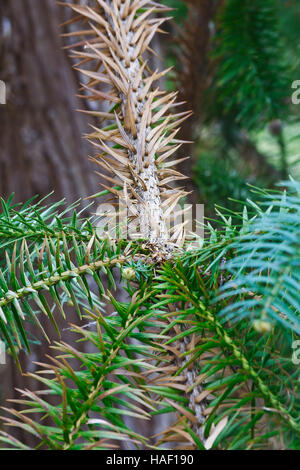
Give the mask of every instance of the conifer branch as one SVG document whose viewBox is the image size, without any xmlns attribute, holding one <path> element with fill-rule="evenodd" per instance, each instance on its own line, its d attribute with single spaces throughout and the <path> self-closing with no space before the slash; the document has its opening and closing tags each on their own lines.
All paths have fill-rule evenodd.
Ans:
<svg viewBox="0 0 300 470">
<path fill-rule="evenodd" d="M 99 118 L 109 117 L 113 124 L 106 127 L 94 127 L 94 132 L 86 137 L 101 151 L 94 160 L 112 176 L 101 175 L 114 185 L 121 186 L 120 190 L 104 186 L 112 192 L 113 197 L 127 209 L 129 218 L 139 225 L 139 236 L 149 241 L 159 249 L 168 252 L 172 251 L 172 245 L 184 241 L 184 225 L 175 228 L 176 238 L 170 238 L 166 217 L 186 193 L 183 189 L 174 189 L 169 183 L 186 178 L 172 167 L 177 163 L 167 161 L 183 142 L 176 139 L 179 124 L 189 116 L 189 112 L 171 114 L 170 110 L 175 106 L 176 93 L 167 93 L 160 90 L 156 83 L 168 70 L 151 72 L 144 55 L 149 50 L 152 38 L 164 22 L 166 18 L 156 18 L 155 13 L 163 13 L 170 10 L 164 6 L 150 0 L 97 0 L 94 7 L 70 5 L 81 19 L 89 22 L 90 30 L 86 36 L 86 29 L 77 33 L 83 38 L 73 56 L 80 60 L 76 67 L 88 79 L 88 83 L 83 85 L 83 89 L 87 94 L 86 99 L 105 100 L 113 106 L 109 113 L 89 112 Z M 109 89 L 104 92 L 104 86 Z"/>
</svg>

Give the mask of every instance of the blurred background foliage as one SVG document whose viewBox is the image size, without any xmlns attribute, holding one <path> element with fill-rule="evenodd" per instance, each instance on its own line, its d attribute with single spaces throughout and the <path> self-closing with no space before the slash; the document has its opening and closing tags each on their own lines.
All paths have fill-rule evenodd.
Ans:
<svg viewBox="0 0 300 470">
<path fill-rule="evenodd" d="M 182 99 L 188 102 L 194 114 L 182 131 L 186 140 L 194 140 L 196 145 L 189 147 L 193 163 L 188 162 L 184 169 L 192 178 L 191 187 L 196 190 L 200 201 L 206 205 L 206 216 L 212 216 L 215 203 L 234 211 L 238 206 L 234 200 L 245 200 L 251 193 L 251 184 L 272 189 L 278 180 L 292 176 L 297 179 L 300 175 L 299 142 L 299 106 L 292 103 L 293 83 L 300 75 L 299 50 L 300 2 L 296 0 L 286 1 L 235 0 L 191 1 L 167 0 L 169 6 L 175 8 L 174 16 L 176 24 L 170 32 L 166 58 L 167 63 L 174 66 L 173 74 L 168 83 L 169 87 L 179 87 Z"/>
</svg>

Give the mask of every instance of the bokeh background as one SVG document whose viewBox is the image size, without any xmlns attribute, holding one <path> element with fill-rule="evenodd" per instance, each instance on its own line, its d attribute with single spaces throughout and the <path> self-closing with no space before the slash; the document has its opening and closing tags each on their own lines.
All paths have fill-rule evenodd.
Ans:
<svg viewBox="0 0 300 470">
<path fill-rule="evenodd" d="M 151 46 L 156 54 L 150 58 L 153 67 L 173 66 L 163 85 L 171 90 L 179 89 L 179 99 L 195 113 L 181 128 L 181 138 L 188 141 L 183 152 L 192 158 L 184 162 L 181 169 L 189 178 L 187 185 L 192 194 L 189 199 L 195 203 L 205 204 L 206 217 L 214 219 L 215 205 L 224 207 L 229 211 L 239 211 L 243 201 L 252 196 L 253 185 L 273 189 L 279 180 L 300 177 L 300 106 L 297 102 L 297 88 L 292 88 L 294 82 L 300 79 L 300 0 L 163 0 L 171 7 L 177 8 L 173 12 L 174 20 L 164 28 L 166 33 L 155 38 Z M 76 22 L 72 21 L 69 9 L 61 7 L 53 0 L 0 0 L 0 79 L 7 84 L 7 103 L 0 106 L 0 196 L 6 200 L 13 192 L 16 202 L 24 202 L 36 195 L 43 197 L 52 192 L 48 200 L 66 199 L 69 204 L 80 198 L 84 202 L 86 197 L 99 191 L 101 182 L 88 158 L 94 151 L 82 137 L 94 119 L 86 113 L 75 112 L 78 108 L 88 111 L 101 104 L 79 99 L 82 78 L 72 67 L 71 49 Z M 9 363 L 0 369 L 0 400 L 15 396 L 14 388 L 26 388 L 26 380 Z M 33 360 L 41 359 L 48 348 L 43 344 L 34 350 L 32 357 L 22 357 L 27 369 L 34 371 Z M 72 0 L 82 4 L 94 0 Z"/>
</svg>

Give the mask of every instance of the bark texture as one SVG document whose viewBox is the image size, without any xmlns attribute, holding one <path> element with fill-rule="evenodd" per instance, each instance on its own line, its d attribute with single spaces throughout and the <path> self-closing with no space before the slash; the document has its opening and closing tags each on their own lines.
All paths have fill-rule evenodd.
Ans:
<svg viewBox="0 0 300 470">
<path fill-rule="evenodd" d="M 61 10 L 53 0 L 3 0 L 0 6 L 2 30 L 0 36 L 0 48 L 1 64 L 0 79 L 5 81 L 7 86 L 7 104 L 0 106 L 0 195 L 6 197 L 15 191 L 17 200 L 25 200 L 36 194 L 43 195 L 55 190 L 55 200 L 65 197 L 70 201 L 92 194 L 96 187 L 96 179 L 86 157 L 90 150 L 88 144 L 82 140 L 82 135 L 87 129 L 86 117 L 74 112 L 78 105 L 78 100 L 75 96 L 78 88 L 76 77 L 66 54 L 62 49 L 59 25 L 62 19 Z"/>
<path fill-rule="evenodd" d="M 53 200 L 58 200 L 64 197 L 70 202 L 95 193 L 99 186 L 99 178 L 95 176 L 92 165 L 86 157 L 92 149 L 88 143 L 82 139 L 82 134 L 88 130 L 87 116 L 74 112 L 79 106 L 76 96 L 78 88 L 78 80 L 67 55 L 62 48 L 59 24 L 66 19 L 64 10 L 57 6 L 55 0 L 2 0 L 0 4 L 0 79 L 5 81 L 7 89 L 7 104 L 0 107 L 0 196 L 6 198 L 15 191 L 15 201 L 24 201 L 37 194 L 43 196 L 54 190 Z M 16 397 L 14 388 L 26 389 L 27 384 L 26 380 L 19 372 L 9 357 L 7 366 L 0 366 L 0 400 Z M 41 361 L 49 350 L 47 343 L 43 341 L 42 346 L 33 346 L 33 352 L 31 357 L 22 356 L 23 370 L 32 372 L 36 369 L 32 361 Z M 34 442 L 20 429 L 16 436 L 31 446 Z M 50 338 L 59 339 L 47 321 L 44 326 Z M 67 341 L 69 332 L 64 332 L 64 337 Z M 73 321 L 71 312 L 67 320 Z"/>
</svg>

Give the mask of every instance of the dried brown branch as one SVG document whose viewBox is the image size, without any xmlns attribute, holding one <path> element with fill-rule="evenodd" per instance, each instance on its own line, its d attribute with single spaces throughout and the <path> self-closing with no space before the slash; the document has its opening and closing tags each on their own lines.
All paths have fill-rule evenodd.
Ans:
<svg viewBox="0 0 300 470">
<path fill-rule="evenodd" d="M 160 90 L 155 83 L 169 71 L 151 71 L 143 56 L 149 51 L 152 38 L 166 19 L 154 15 L 167 12 L 168 8 L 155 2 L 146 0 L 96 0 L 93 8 L 87 6 L 69 5 L 84 24 L 77 34 L 81 39 L 72 55 L 79 60 L 76 68 L 87 78 L 81 88 L 86 98 L 96 102 L 105 100 L 107 104 L 107 112 L 89 112 L 99 119 L 99 126 L 87 137 L 99 150 L 99 154 L 95 160 L 99 166 L 111 175 L 108 179 L 112 186 L 117 186 L 122 189 L 107 187 L 111 192 L 115 200 L 127 208 L 130 220 L 138 226 L 140 237 L 148 240 L 157 248 L 167 253 L 184 240 L 184 227 L 175 231 L 178 239 L 170 238 L 166 218 L 171 205 L 175 207 L 179 200 L 188 193 L 182 189 L 178 189 L 175 196 L 172 183 L 185 177 L 173 168 L 173 163 L 169 160 L 183 142 L 177 139 L 178 126 L 189 116 L 189 112 L 171 114 L 175 104 L 176 94 Z M 112 124 L 103 128 L 104 118 L 109 118 Z"/>
</svg>

